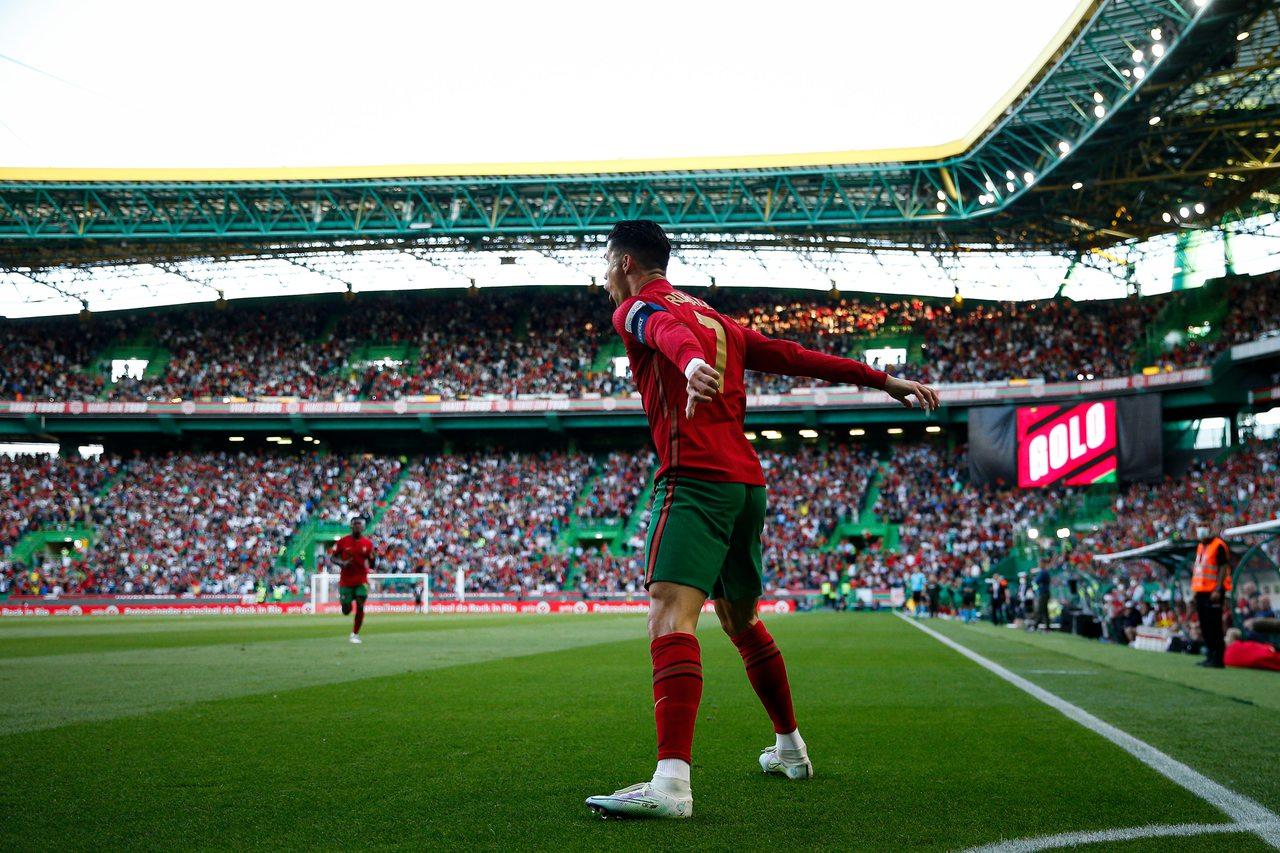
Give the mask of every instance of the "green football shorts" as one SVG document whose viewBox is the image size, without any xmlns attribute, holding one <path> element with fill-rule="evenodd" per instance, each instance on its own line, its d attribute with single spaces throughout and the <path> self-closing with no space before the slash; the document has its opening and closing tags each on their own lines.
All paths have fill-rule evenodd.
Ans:
<svg viewBox="0 0 1280 853">
<path fill-rule="evenodd" d="M 353 599 L 365 600 L 368 596 L 368 586 L 363 584 L 352 586 L 339 586 L 339 599 L 341 604 L 348 605 L 352 603 Z"/>
<path fill-rule="evenodd" d="M 645 587 L 656 581 L 673 582 L 697 588 L 711 597 L 736 601 L 762 595 L 762 568 L 761 535 L 765 519 L 766 495 L 764 486 L 704 481 L 678 475 L 664 476 L 655 483 L 645 555 Z"/>
</svg>

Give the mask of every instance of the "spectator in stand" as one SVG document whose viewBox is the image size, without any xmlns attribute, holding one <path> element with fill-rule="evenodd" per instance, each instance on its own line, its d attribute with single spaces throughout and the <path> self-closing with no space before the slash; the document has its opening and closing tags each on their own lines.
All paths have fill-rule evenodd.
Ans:
<svg viewBox="0 0 1280 853">
<path fill-rule="evenodd" d="M 1244 639 L 1242 632 L 1238 629 L 1232 628 L 1225 633 L 1226 649 L 1224 655 L 1225 665 L 1230 667 L 1251 668 L 1276 671 L 1280 671 L 1280 653 L 1273 645 L 1263 642 Z"/>
</svg>

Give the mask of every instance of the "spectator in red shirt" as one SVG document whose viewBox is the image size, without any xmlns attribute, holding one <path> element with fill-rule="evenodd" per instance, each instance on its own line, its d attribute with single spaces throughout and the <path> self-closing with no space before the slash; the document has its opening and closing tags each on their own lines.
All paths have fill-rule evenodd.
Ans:
<svg viewBox="0 0 1280 853">
<path fill-rule="evenodd" d="M 1251 668 L 1276 671 L 1280 671 L 1280 653 L 1272 644 L 1243 639 L 1243 634 L 1239 629 L 1233 628 L 1226 633 L 1226 650 L 1224 656 L 1224 664 L 1229 667 Z"/>
</svg>

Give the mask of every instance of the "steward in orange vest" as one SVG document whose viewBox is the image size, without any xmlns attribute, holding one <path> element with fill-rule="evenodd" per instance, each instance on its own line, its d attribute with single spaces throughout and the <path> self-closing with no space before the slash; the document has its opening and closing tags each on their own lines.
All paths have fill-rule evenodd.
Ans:
<svg viewBox="0 0 1280 853">
<path fill-rule="evenodd" d="M 1216 536 L 1211 536 L 1207 541 L 1202 538 L 1197 547 L 1192 580 L 1192 593 L 1223 591 L 1228 593 L 1232 591 L 1232 584 L 1230 558 L 1230 551 L 1224 540 Z M 1200 528 L 1198 532 L 1203 531 L 1207 532 L 1207 528 Z"/>
<path fill-rule="evenodd" d="M 1198 541 L 1192 579 L 1192 590 L 1202 634 L 1206 648 L 1206 659 L 1198 665 L 1213 668 L 1222 668 L 1225 649 L 1223 614 L 1224 593 L 1231 593 L 1234 564 L 1228 545 L 1218 536 L 1214 535 L 1208 526 L 1201 525 L 1195 530 Z"/>
</svg>

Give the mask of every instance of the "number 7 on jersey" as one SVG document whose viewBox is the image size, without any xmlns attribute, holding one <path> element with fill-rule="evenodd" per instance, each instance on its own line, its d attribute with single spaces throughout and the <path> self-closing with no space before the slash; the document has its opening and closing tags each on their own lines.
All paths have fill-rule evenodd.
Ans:
<svg viewBox="0 0 1280 853">
<path fill-rule="evenodd" d="M 723 390 L 724 377 L 727 363 L 727 343 L 726 334 L 723 324 L 716 318 L 693 312 L 699 324 L 713 330 L 716 337 L 715 362 L 714 367 L 720 375 L 720 386 Z"/>
</svg>

